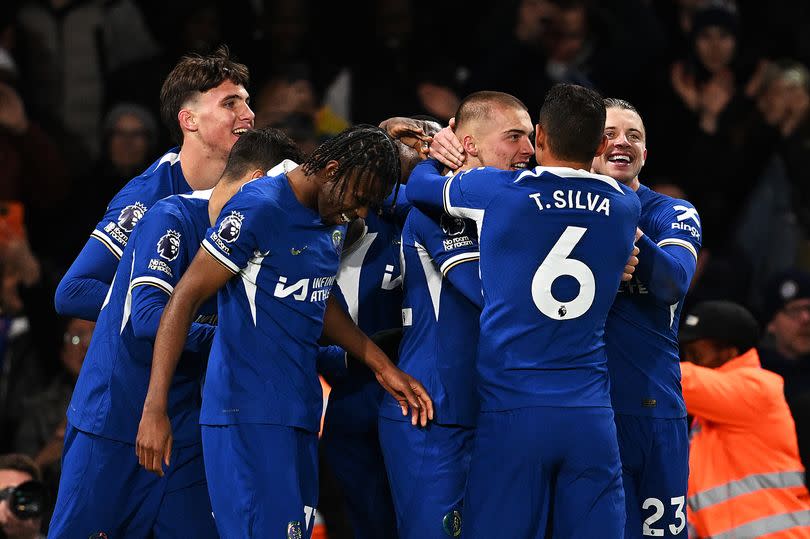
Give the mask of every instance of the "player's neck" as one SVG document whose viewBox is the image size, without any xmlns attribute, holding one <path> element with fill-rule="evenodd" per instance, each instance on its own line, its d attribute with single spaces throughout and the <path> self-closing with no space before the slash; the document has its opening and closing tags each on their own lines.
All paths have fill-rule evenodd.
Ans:
<svg viewBox="0 0 810 539">
<path fill-rule="evenodd" d="M 556 158 L 550 155 L 544 155 L 542 162 L 539 162 L 540 166 L 545 167 L 552 167 L 571 168 L 577 170 L 583 170 L 590 171 L 591 167 L 591 163 L 584 163 Z"/>
<path fill-rule="evenodd" d="M 209 200 L 208 208 L 209 220 L 213 227 L 223 207 L 238 191 L 251 178 L 247 177 L 241 180 L 228 181 L 224 178 L 214 187 Z"/>
<path fill-rule="evenodd" d="M 297 200 L 304 206 L 311 209 L 317 210 L 317 202 L 320 185 L 318 174 L 306 175 L 300 166 L 287 173 L 287 178 L 291 188 Z"/>
<path fill-rule="evenodd" d="M 180 153 L 180 162 L 184 177 L 189 185 L 194 190 L 203 190 L 212 188 L 216 185 L 222 174 L 226 164 L 227 156 L 224 158 L 220 155 L 207 150 L 192 143 L 182 145 Z"/>
</svg>

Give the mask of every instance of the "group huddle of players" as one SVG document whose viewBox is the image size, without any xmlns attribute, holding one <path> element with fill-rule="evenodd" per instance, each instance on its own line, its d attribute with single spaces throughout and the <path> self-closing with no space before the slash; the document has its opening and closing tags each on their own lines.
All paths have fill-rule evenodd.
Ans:
<svg viewBox="0 0 810 539">
<path fill-rule="evenodd" d="M 362 538 L 686 536 L 688 453 L 686 414 L 680 390 L 677 331 L 682 302 L 695 269 L 701 234 L 699 217 L 690 203 L 653 192 L 637 180 L 646 156 L 644 125 L 633 105 L 575 85 L 558 85 L 548 92 L 535 127 L 523 102 L 503 92 L 478 92 L 462 100 L 452 128 L 406 119 L 350 128 L 303 157 L 292 141 L 274 129 L 253 129 L 246 70 L 222 49 L 207 57 L 185 57 L 165 79 L 160 107 L 180 146 L 166 153 L 118 194 L 56 291 L 58 311 L 98 322 L 69 407 L 61 481 L 49 537 L 77 538 L 102 533 L 110 537 L 310 537 L 318 498 L 318 434 L 323 407 L 318 373 L 332 385 L 320 443 L 344 491 L 356 537 Z M 396 366 L 378 345 L 399 353 Z"/>
</svg>

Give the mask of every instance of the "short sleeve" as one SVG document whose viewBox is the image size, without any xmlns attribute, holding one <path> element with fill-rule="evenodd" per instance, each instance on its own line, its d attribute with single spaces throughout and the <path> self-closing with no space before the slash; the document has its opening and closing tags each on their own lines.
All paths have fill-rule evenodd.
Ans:
<svg viewBox="0 0 810 539">
<path fill-rule="evenodd" d="M 216 223 L 206 233 L 201 246 L 221 264 L 235 274 L 240 272 L 255 255 L 256 251 L 261 251 L 261 245 L 269 243 L 268 239 L 274 232 L 272 219 L 277 213 L 272 205 L 249 185 L 244 187 L 228 201 L 222 210 Z"/>
</svg>

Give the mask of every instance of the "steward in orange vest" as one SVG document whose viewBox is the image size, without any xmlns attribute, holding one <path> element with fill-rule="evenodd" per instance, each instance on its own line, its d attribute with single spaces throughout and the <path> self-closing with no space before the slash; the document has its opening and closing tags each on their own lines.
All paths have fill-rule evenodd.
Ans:
<svg viewBox="0 0 810 539">
<path fill-rule="evenodd" d="M 690 538 L 739 539 L 766 537 L 770 539 L 810 538 L 810 497 L 804 483 L 805 471 L 799 457 L 794 422 L 783 393 L 783 378 L 762 368 L 754 346 L 758 336 L 758 326 L 752 315 L 739 305 L 722 300 L 700 303 L 685 317 L 679 337 L 685 362 L 681 364 L 683 393 L 688 413 L 694 417 L 690 446 L 690 472 L 687 497 Z"/>
</svg>

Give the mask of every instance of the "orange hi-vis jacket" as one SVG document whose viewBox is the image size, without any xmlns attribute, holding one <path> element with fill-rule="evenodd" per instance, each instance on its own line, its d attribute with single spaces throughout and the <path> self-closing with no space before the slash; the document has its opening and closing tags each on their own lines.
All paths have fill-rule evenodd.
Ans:
<svg viewBox="0 0 810 539">
<path fill-rule="evenodd" d="M 705 539 L 737 539 L 766 537 L 770 539 L 810 538 L 810 497 L 804 483 L 805 473 L 799 456 L 794 422 L 783 393 L 783 379 L 775 373 L 762 369 L 756 349 L 751 350 L 716 369 L 705 368 L 689 363 L 681 363 L 683 393 L 688 413 L 695 417 L 690 444 L 690 473 L 688 483 L 688 514 L 690 537 Z"/>
</svg>

